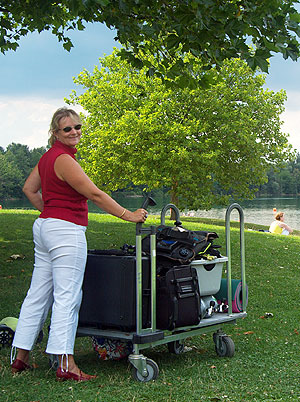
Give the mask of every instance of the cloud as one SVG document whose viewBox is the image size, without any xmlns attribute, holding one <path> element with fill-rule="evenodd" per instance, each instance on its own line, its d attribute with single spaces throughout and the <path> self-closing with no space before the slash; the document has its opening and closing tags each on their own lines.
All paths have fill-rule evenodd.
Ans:
<svg viewBox="0 0 300 402">
<path fill-rule="evenodd" d="M 300 141 L 299 130 L 300 108 L 300 91 L 294 91 L 290 90 L 292 91 L 287 91 L 287 101 L 285 105 L 285 112 L 281 116 L 282 121 L 284 122 L 282 128 L 283 132 L 290 134 L 289 141 L 293 146 L 295 148 L 300 152 Z"/>
<path fill-rule="evenodd" d="M 67 106 L 62 99 L 50 99 L 35 97 L 0 97 L 0 120 L 1 124 L 0 137 L 0 146 L 5 148 L 13 142 L 27 145 L 31 149 L 47 145 L 49 125 L 53 114 L 59 107 Z M 83 111 L 80 106 L 71 107 L 78 112 Z"/>
</svg>

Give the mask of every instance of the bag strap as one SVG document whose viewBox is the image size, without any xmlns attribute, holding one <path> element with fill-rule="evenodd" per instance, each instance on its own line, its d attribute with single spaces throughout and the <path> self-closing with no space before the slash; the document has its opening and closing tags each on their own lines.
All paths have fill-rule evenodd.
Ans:
<svg viewBox="0 0 300 402">
<path fill-rule="evenodd" d="M 206 242 L 208 237 L 201 234 L 196 234 L 195 232 L 188 230 L 184 229 L 183 231 L 176 230 L 171 227 L 161 226 L 157 228 L 157 235 L 158 239 L 167 238 L 171 238 L 185 243 L 190 245 L 194 245 L 198 243 L 202 243 L 205 239 Z"/>
</svg>

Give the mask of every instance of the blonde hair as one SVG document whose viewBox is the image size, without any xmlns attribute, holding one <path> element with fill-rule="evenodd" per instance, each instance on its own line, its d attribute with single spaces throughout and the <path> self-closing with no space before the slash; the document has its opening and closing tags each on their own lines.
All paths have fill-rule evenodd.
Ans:
<svg viewBox="0 0 300 402">
<path fill-rule="evenodd" d="M 60 120 L 63 118 L 68 117 L 72 118 L 73 121 L 79 124 L 81 121 L 80 116 L 72 109 L 70 109 L 66 107 L 62 107 L 62 108 L 57 109 L 55 113 L 53 115 L 50 125 L 49 134 L 50 136 L 48 141 L 50 146 L 53 146 L 57 138 L 56 139 L 55 133 L 60 129 L 59 124 Z"/>
<path fill-rule="evenodd" d="M 279 212 L 275 215 L 275 219 L 278 220 L 279 220 L 283 217 L 284 213 L 283 212 Z"/>
</svg>

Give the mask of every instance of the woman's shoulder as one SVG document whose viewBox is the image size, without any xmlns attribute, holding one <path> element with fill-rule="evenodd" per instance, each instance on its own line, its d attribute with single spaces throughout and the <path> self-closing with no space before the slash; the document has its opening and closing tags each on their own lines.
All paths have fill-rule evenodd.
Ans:
<svg viewBox="0 0 300 402">
<path fill-rule="evenodd" d="M 278 221 L 276 220 L 274 220 L 270 225 L 270 231 L 274 230 L 278 225 Z"/>
</svg>

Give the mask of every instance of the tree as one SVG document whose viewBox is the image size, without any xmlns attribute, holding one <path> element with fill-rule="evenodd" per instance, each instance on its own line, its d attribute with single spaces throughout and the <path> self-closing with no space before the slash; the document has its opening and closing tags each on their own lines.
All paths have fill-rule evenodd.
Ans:
<svg viewBox="0 0 300 402">
<path fill-rule="evenodd" d="M 74 81 L 84 87 L 84 93 L 78 96 L 74 90 L 69 102 L 74 104 L 78 103 L 88 112 L 83 118 L 84 130 L 79 149 L 83 167 L 96 183 L 107 191 L 124 188 L 132 183 L 136 185 L 146 185 L 151 189 L 165 186 L 171 188 L 172 200 L 182 208 L 208 208 L 217 203 L 227 202 L 229 195 L 239 198 L 252 198 L 259 185 L 266 181 L 266 173 L 272 164 L 280 164 L 292 154 L 286 135 L 280 131 L 281 122 L 279 116 L 283 109 L 285 95 L 283 91 L 276 93 L 263 89 L 264 77 L 256 74 L 241 60 L 225 61 L 220 71 L 213 70 L 216 80 L 215 86 L 205 90 L 201 88 L 193 89 L 167 88 L 159 78 L 147 78 L 143 72 L 135 70 L 119 56 L 117 50 L 111 55 L 100 59 L 100 68 L 96 66 L 92 74 L 85 70 Z"/>
<path fill-rule="evenodd" d="M 30 151 L 27 145 L 12 143 L 5 150 L 0 147 L 0 199 L 17 198 L 23 198 L 22 188 L 25 181 L 31 171 L 46 150 L 44 147 L 36 148 Z"/>
<path fill-rule="evenodd" d="M 22 175 L 18 168 L 8 161 L 4 154 L 0 153 L 0 199 L 15 198 L 20 198 L 22 195 L 22 186 L 23 184 L 22 179 Z"/>
<path fill-rule="evenodd" d="M 7 149 L 5 154 L 6 158 L 6 160 L 10 162 L 12 165 L 16 166 L 21 173 L 23 177 L 27 177 L 29 174 L 31 169 L 30 162 L 30 151 L 27 145 L 18 144 L 14 143 L 11 143 L 11 144 L 7 146 Z"/>
<path fill-rule="evenodd" d="M 300 154 L 298 153 L 294 159 L 287 163 L 284 167 L 280 169 L 276 167 L 271 169 L 267 174 L 268 176 L 268 180 L 267 184 L 260 186 L 259 192 L 260 194 L 275 195 L 298 195 L 300 192 Z"/>
<path fill-rule="evenodd" d="M 281 53 L 285 59 L 290 57 L 295 61 L 299 56 L 300 15 L 295 8 L 296 0 L 184 0 L 65 0 L 61 1 L 45 0 L 0 0 L 0 49 L 3 53 L 18 47 L 20 38 L 34 31 L 50 30 L 54 34 L 68 51 L 73 45 L 67 34 L 69 30 L 83 30 L 85 22 L 100 22 L 117 30 L 116 38 L 124 47 L 121 54 L 136 67 L 147 66 L 149 75 L 155 73 L 162 77 L 172 79 L 181 77 L 179 84 L 184 87 L 187 81 L 196 85 L 190 72 L 191 66 L 200 58 L 202 65 L 202 86 L 211 77 L 205 72 L 213 66 L 218 65 L 228 58 L 242 58 L 254 69 L 258 66 L 264 71 L 268 70 L 268 60 L 273 53 Z M 151 63 L 144 58 L 145 54 L 153 54 L 158 63 Z M 185 54 L 192 55 L 196 58 L 184 58 Z M 183 57 L 177 57 L 179 50 Z"/>
<path fill-rule="evenodd" d="M 25 180 L 33 168 L 38 162 L 42 155 L 45 153 L 46 149 L 45 147 L 35 148 L 31 151 L 28 146 L 18 143 L 12 143 L 7 146 L 5 155 L 7 160 L 17 167 L 20 172 Z"/>
<path fill-rule="evenodd" d="M 30 151 L 30 160 L 29 162 L 30 168 L 31 171 L 39 161 L 39 160 L 41 157 L 46 151 L 47 150 L 46 147 L 38 147 L 40 148 L 35 148 Z"/>
</svg>

